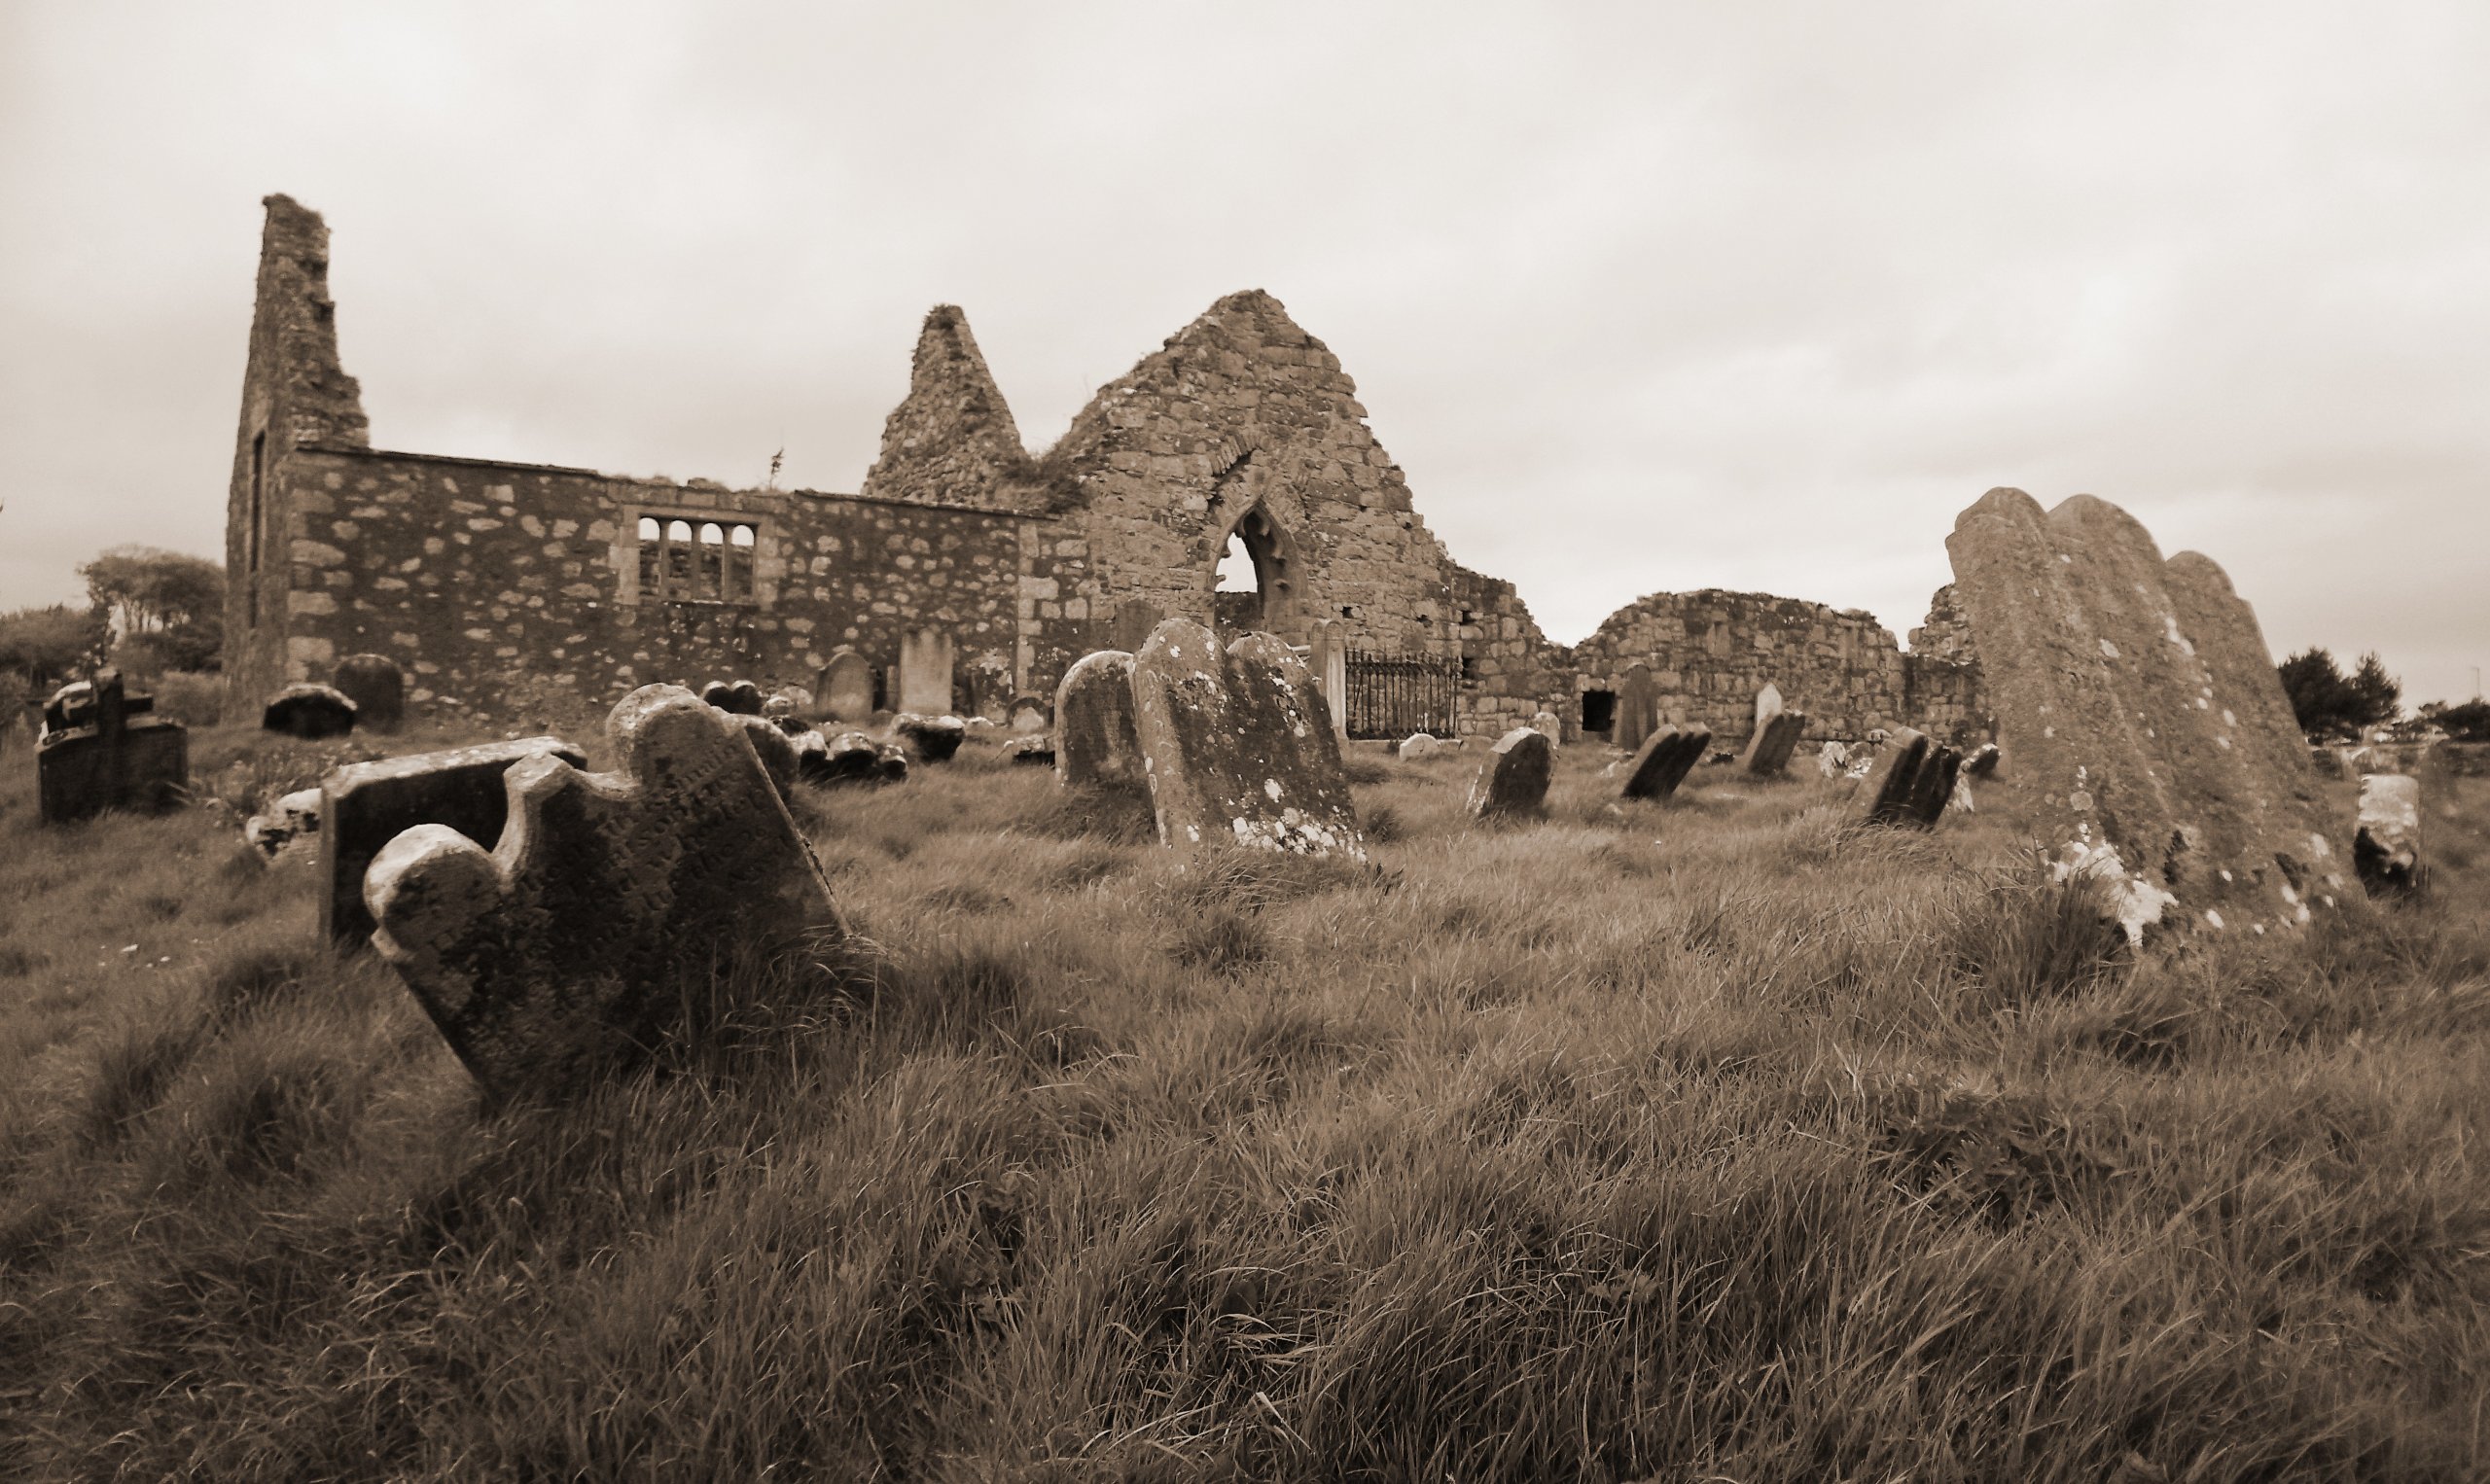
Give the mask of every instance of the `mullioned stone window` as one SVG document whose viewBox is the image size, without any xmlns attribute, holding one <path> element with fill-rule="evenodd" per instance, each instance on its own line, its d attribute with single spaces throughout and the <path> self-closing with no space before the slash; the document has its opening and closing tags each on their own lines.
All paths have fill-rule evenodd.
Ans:
<svg viewBox="0 0 2490 1484">
<path fill-rule="evenodd" d="M 759 528 L 748 522 L 645 514 L 638 519 L 638 596 L 644 601 L 757 604 L 756 560 Z"/>
</svg>

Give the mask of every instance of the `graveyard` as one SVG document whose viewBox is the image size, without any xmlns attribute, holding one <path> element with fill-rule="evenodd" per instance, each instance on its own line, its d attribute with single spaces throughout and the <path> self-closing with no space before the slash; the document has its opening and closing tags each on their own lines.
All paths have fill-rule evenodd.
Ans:
<svg viewBox="0 0 2490 1484">
<path fill-rule="evenodd" d="M 31 766 L 0 777 L 0 1453 L 28 1476 L 752 1476 L 772 1468 L 836 1477 L 2468 1477 L 2490 1393 L 2481 1326 L 2490 1198 L 2471 1161 L 2490 1005 L 2490 778 L 2419 770 L 2429 891 L 2341 903 L 2291 932 L 2210 932 L 2190 900 L 2131 947 L 2106 876 L 2043 869 L 2068 807 L 2014 752 L 1967 760 L 1914 733 L 1832 768 L 1805 748 L 1758 772 L 1756 737 L 1653 722 L 1633 751 L 1524 730 L 1424 747 L 1308 740 L 1323 699 L 1284 645 L 1226 649 L 1176 623 L 1132 654 L 1075 665 L 1045 768 L 996 725 L 933 742 L 876 722 L 914 765 L 880 784 L 764 760 L 775 731 L 727 694 L 636 691 L 606 731 L 526 740 L 440 720 L 312 736 L 241 719 L 188 737 L 189 807 L 42 823 Z M 606 1023 L 597 966 L 617 954 L 672 965 L 630 1064 L 565 1066 L 573 1048 L 441 1010 L 531 955 L 579 992 L 526 1024 Z M 432 825 L 343 860 L 342 798 L 386 812 L 409 772 L 459 778 L 499 774 L 546 843 L 511 852 Z M 561 841 L 680 776 L 682 860 L 662 901 L 560 876 L 649 845 L 645 820 L 587 851 Z M 773 891 L 821 934 L 800 973 L 746 954 L 699 924 Z M 240 822 L 324 782 L 327 838 L 265 852 Z M 2303 802 L 2349 842 L 2360 784 L 2312 774 Z M 1254 809 L 1269 772 L 1270 820 L 1187 849 L 1182 820 Z M 1150 794 L 1170 758 L 1238 788 Z M 472 905 L 496 871 L 527 933 Z"/>
</svg>

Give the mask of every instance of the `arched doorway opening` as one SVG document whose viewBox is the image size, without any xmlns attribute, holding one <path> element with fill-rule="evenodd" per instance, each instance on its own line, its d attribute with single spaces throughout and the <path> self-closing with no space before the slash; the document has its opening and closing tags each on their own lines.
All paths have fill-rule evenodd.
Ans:
<svg viewBox="0 0 2490 1484">
<path fill-rule="evenodd" d="M 1280 632 L 1294 610 L 1294 545 L 1259 502 L 1240 515 L 1221 545 L 1212 575 L 1214 623 L 1223 630 Z"/>
</svg>

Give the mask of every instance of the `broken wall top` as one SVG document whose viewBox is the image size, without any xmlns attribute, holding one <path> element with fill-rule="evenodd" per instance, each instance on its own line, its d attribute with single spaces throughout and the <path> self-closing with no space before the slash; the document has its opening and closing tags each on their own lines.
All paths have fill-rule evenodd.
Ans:
<svg viewBox="0 0 2490 1484">
<path fill-rule="evenodd" d="M 1019 508 L 1015 482 L 1024 481 L 1032 466 L 1010 410 L 959 306 L 943 304 L 927 313 L 914 353 L 908 393 L 886 420 L 879 456 L 866 476 L 860 493 L 869 497 L 1000 510 Z"/>
<path fill-rule="evenodd" d="M 2306 920 L 2308 900 L 2340 898 L 2342 863 L 2327 836 L 2314 776 L 2254 616 L 2214 562 L 2190 552 L 2164 561 L 2147 529 L 2116 505 L 2077 495 L 2047 512 L 2021 490 L 1994 489 L 1961 514 L 1948 541 L 1956 600 L 1968 621 L 2010 777 L 2029 793 L 2051 844 L 2112 845 L 2126 869 L 2171 891 L 2209 927 L 2247 929 Z"/>
<path fill-rule="evenodd" d="M 328 293 L 329 231 L 319 214 L 279 194 L 264 198 L 266 213 L 244 403 L 244 442 L 250 440 L 257 417 L 265 417 L 272 448 L 306 443 L 369 447 L 369 432 L 357 381 L 343 370 L 338 353 L 334 303 Z"/>
</svg>

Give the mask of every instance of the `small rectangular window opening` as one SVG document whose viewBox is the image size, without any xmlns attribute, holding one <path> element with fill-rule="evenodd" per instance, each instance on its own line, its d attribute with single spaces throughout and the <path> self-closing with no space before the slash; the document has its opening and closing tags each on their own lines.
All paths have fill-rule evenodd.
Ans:
<svg viewBox="0 0 2490 1484">
<path fill-rule="evenodd" d="M 748 603 L 756 600 L 757 527 L 748 523 L 705 521 L 696 525 L 687 519 L 642 516 L 637 523 L 639 595 L 660 601 Z"/>
</svg>

